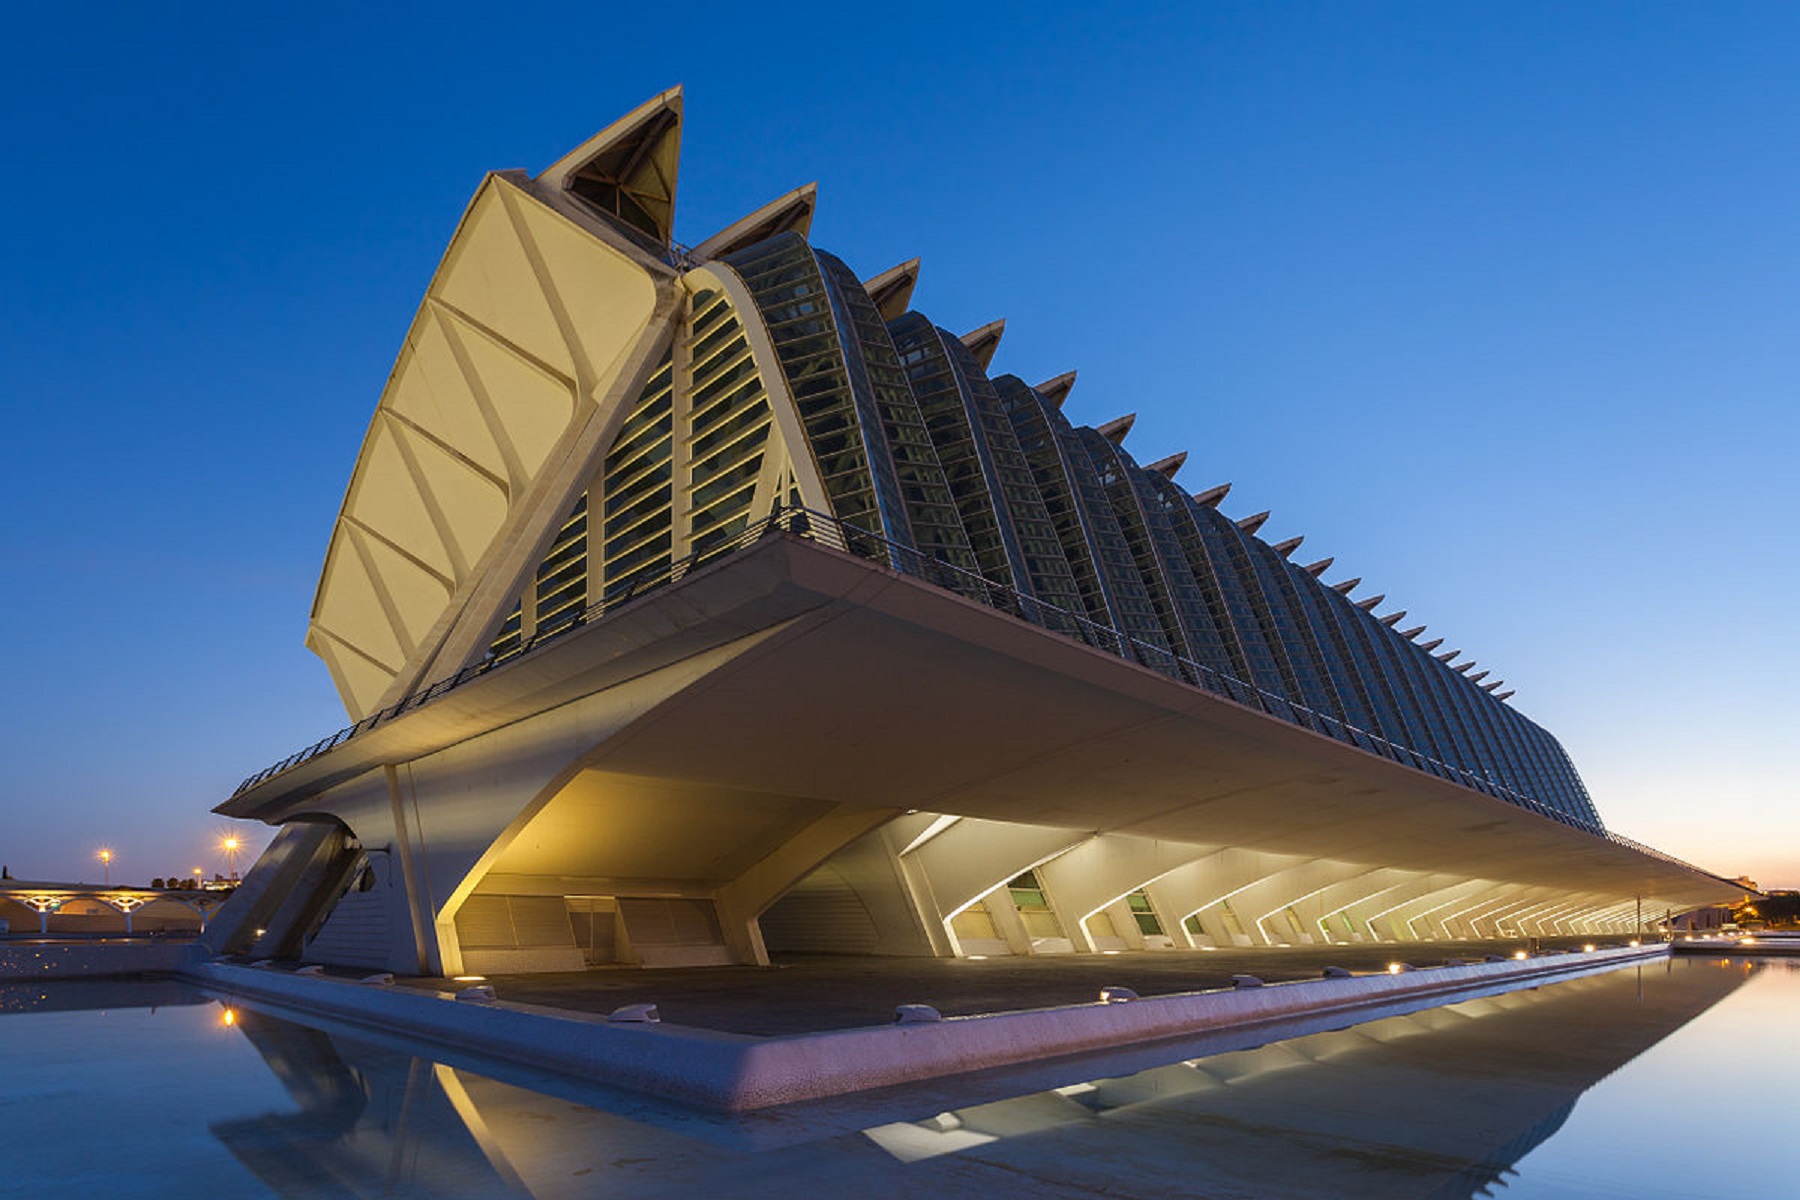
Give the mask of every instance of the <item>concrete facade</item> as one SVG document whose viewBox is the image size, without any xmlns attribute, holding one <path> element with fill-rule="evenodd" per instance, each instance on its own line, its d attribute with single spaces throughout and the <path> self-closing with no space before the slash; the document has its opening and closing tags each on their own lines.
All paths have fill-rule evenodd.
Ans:
<svg viewBox="0 0 1800 1200">
<path fill-rule="evenodd" d="M 1002 323 L 956 338 L 909 309 L 916 262 L 863 282 L 805 239 L 816 197 L 802 187 L 689 251 L 670 241 L 682 103 L 674 91 L 655 98 L 542 173 L 489 175 L 454 236 L 382 396 L 329 545 L 309 634 L 356 724 L 248 780 L 218 811 L 282 827 L 207 938 L 216 951 L 441 975 L 577 969 L 586 964 L 766 963 L 772 948 L 914 955 L 1043 954 L 1636 930 L 1638 917 L 1733 898 L 1741 888 L 1608 833 L 1559 745 L 1477 677 L 1362 600 L 1254 536 L 1264 514 L 1233 523 L 1217 512 L 1223 488 L 1189 495 L 1172 485 L 1185 454 L 1140 469 L 1122 447 L 1130 419 L 1077 428 L 1061 415 L 1071 374 L 1037 387 L 988 373 Z"/>
</svg>

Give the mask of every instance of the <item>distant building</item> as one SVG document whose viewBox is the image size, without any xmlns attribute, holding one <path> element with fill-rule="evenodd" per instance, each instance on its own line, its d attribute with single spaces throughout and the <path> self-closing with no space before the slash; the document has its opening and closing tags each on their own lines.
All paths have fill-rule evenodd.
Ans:
<svg viewBox="0 0 1800 1200">
<path fill-rule="evenodd" d="M 1557 740 L 1509 705 L 1502 683 L 1344 581 L 1257 536 L 1267 513 L 1233 521 L 1219 510 L 1227 489 L 1177 486 L 1185 453 L 1140 466 L 1125 446 L 1133 418 L 1080 426 L 1064 414 L 1074 372 L 1035 385 L 991 370 L 1003 322 L 957 336 L 911 308 L 916 260 L 866 279 L 808 240 L 815 191 L 801 187 L 690 249 L 671 241 L 682 108 L 676 91 L 650 101 L 539 175 L 488 175 L 461 222 L 388 379 L 332 536 L 307 639 L 329 668 L 355 724 L 248 780 L 218 811 L 283 827 L 210 937 L 220 948 L 414 972 L 545 970 L 608 963 L 766 962 L 769 947 L 899 954 L 995 954 L 1629 930 L 1639 917 L 1735 897 L 1739 887 L 1609 834 Z"/>
</svg>

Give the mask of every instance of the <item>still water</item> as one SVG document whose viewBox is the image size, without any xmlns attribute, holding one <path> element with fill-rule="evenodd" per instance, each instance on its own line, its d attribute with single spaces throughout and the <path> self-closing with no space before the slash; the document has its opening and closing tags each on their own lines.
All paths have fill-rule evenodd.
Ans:
<svg viewBox="0 0 1800 1200">
<path fill-rule="evenodd" d="M 474 1060 L 449 1063 L 363 1033 L 312 1027 L 236 1006 L 178 983 L 89 983 L 0 988 L 0 1197 L 512 1198 L 777 1197 L 1306 1197 L 1459 1200 L 1479 1194 L 1512 1198 L 1794 1196 L 1789 1127 L 1800 1108 L 1800 961 L 1684 959 L 1604 973 L 1206 1057 L 1088 1059 L 738 1118 L 715 1117 Z"/>
</svg>

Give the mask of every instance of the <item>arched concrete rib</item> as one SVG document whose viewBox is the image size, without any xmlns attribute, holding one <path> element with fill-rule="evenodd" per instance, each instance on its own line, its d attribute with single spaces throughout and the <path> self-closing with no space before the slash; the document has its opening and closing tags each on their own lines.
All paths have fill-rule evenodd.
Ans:
<svg viewBox="0 0 1800 1200">
<path fill-rule="evenodd" d="M 1304 540 L 1304 536 L 1296 536 L 1273 545 L 1272 549 L 1283 558 L 1287 558 L 1300 547 Z"/>
<path fill-rule="evenodd" d="M 885 322 L 896 320 L 908 310 L 914 290 L 919 279 L 920 259 L 915 257 L 883 272 L 864 282 L 864 287 Z"/>
<path fill-rule="evenodd" d="M 1192 494 L 1195 502 L 1204 506 L 1216 508 L 1221 501 L 1227 496 L 1233 486 L 1228 482 Z"/>
<path fill-rule="evenodd" d="M 804 236 L 809 232 L 816 206 L 816 183 L 808 183 L 755 210 L 704 241 L 694 248 L 694 257 L 701 259 L 719 258 L 783 232 L 794 231 Z"/>
<path fill-rule="evenodd" d="M 1166 478 L 1172 480 L 1188 458 L 1188 452 L 1183 451 L 1168 456 L 1148 465 L 1147 470 L 1161 474 Z"/>
<path fill-rule="evenodd" d="M 1266 523 L 1270 516 L 1270 510 L 1264 510 L 1235 522 L 1238 528 L 1246 534 L 1253 535 Z"/>
<path fill-rule="evenodd" d="M 667 245 L 672 235 L 680 151 L 682 89 L 678 86 L 658 95 L 591 137 L 543 171 L 536 180 L 551 189 L 569 192 L 661 245 Z"/>
<path fill-rule="evenodd" d="M 1078 372 L 1071 370 L 1037 384 L 1034 390 L 1048 403 L 1054 407 L 1061 408 L 1069 395 L 1076 381 Z"/>
<path fill-rule="evenodd" d="M 1329 556 L 1307 565 L 1301 569 L 1316 579 L 1335 562 L 1334 556 Z"/>
<path fill-rule="evenodd" d="M 969 350 L 981 368 L 985 372 L 991 364 L 1002 338 L 1006 323 L 1003 318 L 988 323 L 963 335 L 960 340 Z"/>
<path fill-rule="evenodd" d="M 1115 445 L 1122 445 L 1124 440 L 1131 430 L 1138 414 L 1131 413 L 1107 422 L 1097 428 L 1096 432 Z"/>
</svg>

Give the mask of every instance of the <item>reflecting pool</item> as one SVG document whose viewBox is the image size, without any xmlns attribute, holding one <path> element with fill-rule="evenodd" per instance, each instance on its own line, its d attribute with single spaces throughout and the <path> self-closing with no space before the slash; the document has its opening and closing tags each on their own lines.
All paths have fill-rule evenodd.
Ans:
<svg viewBox="0 0 1800 1200">
<path fill-rule="evenodd" d="M 1792 1195 L 1792 1166 L 1781 1147 L 1800 1102 L 1800 961 L 1684 959 L 1598 974 L 1199 1058 L 1184 1048 L 1080 1059 L 735 1118 L 714 1116 L 477 1060 L 448 1061 L 374 1034 L 293 1022 L 173 983 L 70 983 L 0 988 L 0 1196 L 251 1197 L 767 1197 L 1125 1196 L 1402 1198 Z"/>
</svg>

